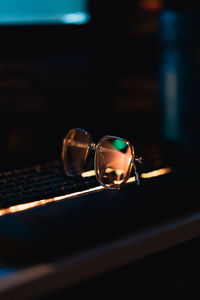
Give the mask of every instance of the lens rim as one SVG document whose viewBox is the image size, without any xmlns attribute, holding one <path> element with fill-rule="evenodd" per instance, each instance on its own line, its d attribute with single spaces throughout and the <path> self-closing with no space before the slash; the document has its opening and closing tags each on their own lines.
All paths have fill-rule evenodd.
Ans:
<svg viewBox="0 0 200 300">
<path fill-rule="evenodd" d="M 132 162 L 134 158 L 134 148 L 132 144 L 130 142 L 125 139 L 119 137 L 107 135 L 101 138 L 96 146 L 96 148 L 94 160 L 94 166 L 97 180 L 99 183 L 101 185 L 108 189 L 115 190 L 120 190 L 127 182 L 130 176 L 132 168 Z M 101 145 L 101 143 L 107 139 L 111 139 L 112 138 L 117 139 L 122 141 L 126 143 L 130 148 L 131 152 L 130 156 L 130 162 L 128 168 L 127 173 L 124 179 L 121 184 L 110 186 L 107 185 L 102 182 L 99 168 L 97 167 L 98 163 L 98 152 L 99 148 Z"/>
<path fill-rule="evenodd" d="M 92 141 L 92 138 L 89 132 L 80 128 L 73 128 L 69 130 L 63 140 L 62 151 L 62 155 L 61 155 L 65 172 L 67 175 L 73 177 L 79 175 L 83 172 L 85 163 L 89 152 Z M 68 136 L 70 135 L 72 131 L 80 131 L 86 135 L 88 136 L 88 145 L 85 153 L 83 165 L 81 166 L 81 170 L 80 172 L 76 174 L 71 174 L 73 173 L 68 172 L 67 167 L 65 163 L 65 158 L 66 152 L 65 150 Z"/>
</svg>

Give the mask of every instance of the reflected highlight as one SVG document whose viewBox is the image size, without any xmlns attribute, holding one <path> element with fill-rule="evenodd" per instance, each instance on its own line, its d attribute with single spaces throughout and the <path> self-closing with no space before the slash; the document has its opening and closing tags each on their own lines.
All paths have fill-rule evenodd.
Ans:
<svg viewBox="0 0 200 300">
<path fill-rule="evenodd" d="M 84 172 L 80 175 L 84 178 L 87 177 L 97 176 L 96 175 L 96 174 L 95 170 L 92 170 Z"/>
<path fill-rule="evenodd" d="M 101 191 L 106 189 L 106 188 L 100 185 L 89 189 L 64 195 L 51 198 L 48 199 L 44 199 L 28 203 L 21 204 L 12 206 L 8 208 L 0 209 L 0 216 L 3 216 L 7 214 L 15 213 L 25 211 L 33 208 L 42 206 L 46 205 L 46 204 L 69 199 L 83 195 L 86 195 L 95 192 Z M 146 178 L 151 178 L 161 176 L 169 173 L 172 172 L 172 168 L 168 167 L 167 168 L 163 168 L 149 172 L 141 174 L 141 178 L 148 179 Z M 82 177 L 90 177 L 95 176 L 95 170 L 93 170 L 86 172 L 82 173 Z M 128 178 L 127 184 L 128 183 L 136 182 L 135 181 L 135 176 Z M 118 182 L 114 183 L 118 185 Z"/>
<path fill-rule="evenodd" d="M 163 168 L 156 170 L 150 172 L 144 173 L 141 174 L 141 178 L 146 178 L 144 179 L 151 178 L 167 174 L 168 173 L 172 172 L 172 168 L 168 167 L 169 168 Z"/>
<path fill-rule="evenodd" d="M 164 168 L 163 168 L 156 170 L 151 171 L 149 172 L 143 173 L 141 174 L 141 178 L 148 179 L 146 178 L 151 178 L 167 174 L 168 173 L 172 172 L 172 168 L 168 167 Z M 80 175 L 85 178 L 88 177 L 92 177 L 96 175 L 95 172 L 95 170 L 89 170 L 91 171 L 84 172 Z M 135 176 L 133 176 L 128 179 L 127 183 L 135 182 Z M 109 172 L 108 168 L 107 171 L 108 172 Z"/>
<path fill-rule="evenodd" d="M 103 186 L 98 186 L 93 188 L 92 188 L 82 191 L 69 194 L 61 196 L 51 198 L 47 199 L 44 199 L 28 203 L 21 204 L 12 206 L 8 208 L 2 209 L 0 209 L 0 216 L 6 215 L 7 214 L 20 212 L 37 207 L 45 205 L 49 203 L 51 203 L 59 201 L 66 199 L 71 199 L 78 196 L 85 195 L 89 194 L 93 192 L 97 192 L 102 190 L 105 189 Z"/>
</svg>

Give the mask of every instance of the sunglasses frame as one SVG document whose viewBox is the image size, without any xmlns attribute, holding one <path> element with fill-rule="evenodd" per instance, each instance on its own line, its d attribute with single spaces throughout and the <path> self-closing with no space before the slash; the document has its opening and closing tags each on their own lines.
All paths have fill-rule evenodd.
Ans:
<svg viewBox="0 0 200 300">
<path fill-rule="evenodd" d="M 94 167 L 98 183 L 107 189 L 114 190 L 120 190 L 127 182 L 130 177 L 131 172 L 133 167 L 135 175 L 135 180 L 138 186 L 140 183 L 139 176 L 136 168 L 135 161 L 139 162 L 140 163 L 142 162 L 142 158 L 135 155 L 134 148 L 132 144 L 128 141 L 126 139 L 114 136 L 108 135 L 102 137 L 97 144 L 94 142 L 89 132 L 80 128 L 73 128 L 68 131 L 68 132 L 63 140 L 62 155 L 62 159 L 64 163 L 65 155 L 65 146 L 67 139 L 67 138 L 71 133 L 71 132 L 75 130 L 77 131 L 78 130 L 82 132 L 88 136 L 88 146 L 85 153 L 84 159 L 84 163 L 86 162 L 88 155 L 89 151 L 95 151 L 94 162 Z M 127 174 L 126 174 L 125 178 L 121 184 L 114 186 L 109 186 L 103 183 L 101 179 L 101 175 L 100 174 L 99 169 L 97 166 L 98 154 L 98 150 L 102 142 L 107 139 L 113 139 L 111 138 L 116 139 L 122 141 L 126 143 L 129 148 L 130 146 L 131 153 L 130 162 L 128 168 Z M 65 171 L 68 176 L 76 176 L 69 173 L 65 167 Z M 81 175 L 81 171 L 80 173 L 76 175 Z"/>
</svg>

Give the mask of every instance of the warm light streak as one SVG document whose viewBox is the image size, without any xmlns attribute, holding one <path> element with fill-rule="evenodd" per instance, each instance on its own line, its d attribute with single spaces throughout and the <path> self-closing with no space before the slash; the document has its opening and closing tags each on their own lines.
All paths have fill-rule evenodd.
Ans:
<svg viewBox="0 0 200 300">
<path fill-rule="evenodd" d="M 125 172 L 122 170 L 118 169 L 114 170 L 113 168 L 106 168 L 105 173 L 110 173 L 114 171 L 115 171 L 115 173 L 119 176 L 123 174 Z M 80 175 L 83 177 L 89 177 L 96 176 L 96 174 L 95 170 L 92 170 L 84 172 Z"/>
<path fill-rule="evenodd" d="M 135 181 L 135 176 L 131 177 L 130 177 L 127 182 L 128 183 L 136 182 Z"/>
<path fill-rule="evenodd" d="M 95 170 L 92 170 L 84 172 L 80 175 L 83 177 L 91 177 L 96 175 L 96 174 Z"/>
<path fill-rule="evenodd" d="M 71 199 L 78 196 L 83 195 L 85 195 L 93 192 L 97 192 L 102 190 L 105 189 L 103 186 L 96 186 L 98 187 L 91 188 L 83 191 L 71 193 L 72 194 L 68 194 L 61 196 L 55 197 L 47 199 L 44 199 L 28 203 L 21 204 L 12 206 L 8 208 L 0 209 L 0 216 L 1 216 L 12 213 L 20 212 L 36 207 L 46 205 L 46 204 L 62 200 L 67 199 Z"/>
<path fill-rule="evenodd" d="M 123 180 L 114 180 L 114 182 L 113 180 L 114 184 L 119 185 L 121 184 Z"/>
<path fill-rule="evenodd" d="M 0 216 L 6 215 L 7 214 L 20 212 L 36 207 L 45 205 L 49 203 L 60 201 L 66 199 L 71 199 L 78 196 L 90 194 L 90 193 L 95 192 L 101 191 L 105 189 L 105 187 L 101 186 L 98 186 L 85 190 L 68 194 L 47 199 L 44 199 L 28 203 L 21 204 L 12 206 L 8 208 L 0 209 Z M 156 170 L 150 172 L 144 173 L 141 174 L 141 177 L 146 179 L 149 178 L 160 176 L 171 172 L 173 170 L 170 168 L 164 168 Z M 90 170 L 92 171 L 85 172 L 81 175 L 84 177 L 88 177 L 95 176 L 95 170 Z M 132 177 L 131 176 L 127 182 L 128 183 L 135 182 L 135 176 Z"/>
<path fill-rule="evenodd" d="M 155 170 L 150 172 L 144 173 L 141 174 L 141 178 L 146 178 L 144 179 L 151 178 L 159 176 L 164 175 L 171 172 L 172 170 L 172 168 L 160 168 L 162 169 Z"/>
<path fill-rule="evenodd" d="M 81 195 L 87 194 L 92 192 L 96 192 L 104 189 L 104 187 L 102 186 L 98 186 L 85 190 L 81 191 L 72 193 L 70 194 L 65 195 L 52 198 L 54 199 L 54 201 L 64 200 L 63 199 L 71 198 Z"/>
<path fill-rule="evenodd" d="M 141 174 L 141 178 L 145 178 L 144 179 L 160 176 L 171 172 L 172 170 L 172 168 L 168 168 L 170 167 L 166 168 L 163 168 L 156 170 L 144 173 Z M 83 177 L 91 177 L 96 175 L 95 170 L 91 170 L 91 171 L 84 172 L 80 175 Z M 135 176 L 131 177 L 130 177 L 127 182 L 130 183 L 135 181 Z M 113 169 L 107 168 L 106 173 L 112 172 L 110 171 L 112 170 L 113 172 Z"/>
</svg>

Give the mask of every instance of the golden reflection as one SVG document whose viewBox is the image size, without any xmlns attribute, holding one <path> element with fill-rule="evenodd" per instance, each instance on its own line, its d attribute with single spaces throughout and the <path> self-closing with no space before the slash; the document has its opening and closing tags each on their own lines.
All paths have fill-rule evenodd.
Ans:
<svg viewBox="0 0 200 300">
<path fill-rule="evenodd" d="M 96 174 L 95 170 L 92 170 L 84 172 L 80 175 L 83 177 L 91 177 L 96 175 Z"/>
<path fill-rule="evenodd" d="M 172 170 L 172 168 L 168 167 L 164 168 L 163 168 L 156 170 L 144 173 L 141 174 L 141 178 L 148 179 L 146 178 L 151 178 L 159 176 L 164 175 L 171 172 Z M 95 170 L 89 170 L 91 171 L 84 172 L 80 175 L 85 178 L 86 177 L 91 177 L 96 175 Z M 131 176 L 127 182 L 130 183 L 135 181 L 135 176 L 132 177 Z M 106 174 L 114 170 L 113 169 L 107 168 L 106 170 Z M 120 172 L 119 172 L 120 174 L 122 173 Z"/>
<path fill-rule="evenodd" d="M 130 177 L 127 182 L 128 183 L 130 183 L 135 182 L 135 178 L 136 180 L 135 176 L 131 177 Z"/>
<path fill-rule="evenodd" d="M 69 194 L 61 196 L 59 196 L 47 199 L 44 199 L 28 203 L 21 204 L 12 206 L 8 208 L 0 209 L 0 216 L 7 215 L 5 214 L 15 213 L 27 210 L 36 207 L 45 205 L 49 203 L 60 201 L 66 199 L 71 199 L 78 196 L 82 195 L 86 195 L 91 193 L 101 191 L 105 189 L 105 187 L 101 186 L 97 186 L 83 191 L 76 192 Z M 172 168 L 167 167 L 169 168 L 164 168 L 141 174 L 141 177 L 147 179 L 145 178 L 150 178 L 160 176 L 171 172 Z M 92 170 L 87 172 L 82 173 L 82 177 L 88 177 L 95 176 L 95 172 L 96 171 Z M 128 183 L 135 182 L 135 176 L 132 177 L 131 176 L 127 182 Z"/>
<path fill-rule="evenodd" d="M 166 168 L 163 168 L 156 170 L 150 172 L 144 173 L 141 174 L 141 178 L 146 178 L 144 179 L 151 178 L 159 176 L 164 175 L 171 172 L 172 170 L 172 168 L 168 168 L 170 167 Z"/>
<path fill-rule="evenodd" d="M 83 195 L 85 195 L 93 192 L 97 192 L 102 190 L 105 189 L 103 186 L 96 186 L 98 187 L 91 188 L 86 190 L 65 195 L 51 198 L 47 199 L 44 199 L 28 203 L 21 204 L 12 206 L 8 208 L 0 209 L 0 216 L 6 215 L 7 214 L 19 212 L 23 211 L 36 207 L 45 205 L 49 203 L 55 202 L 66 199 L 71 199 L 78 196 Z"/>
<path fill-rule="evenodd" d="M 123 180 L 114 180 L 113 183 L 117 185 L 120 185 L 121 184 Z"/>
</svg>

